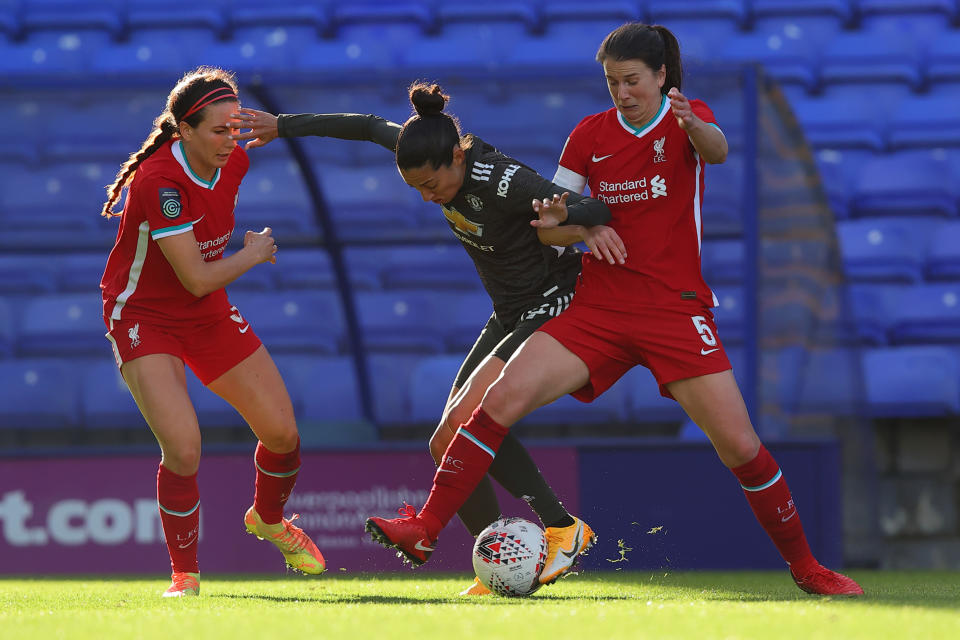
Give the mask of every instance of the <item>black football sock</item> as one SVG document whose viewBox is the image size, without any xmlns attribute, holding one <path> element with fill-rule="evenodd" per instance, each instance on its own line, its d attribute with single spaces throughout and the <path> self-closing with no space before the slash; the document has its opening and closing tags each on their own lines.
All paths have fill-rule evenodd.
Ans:
<svg viewBox="0 0 960 640">
<path fill-rule="evenodd" d="M 562 527 L 574 524 L 574 520 L 562 505 L 553 491 L 549 486 L 526 449 L 513 434 L 509 433 L 503 440 L 491 465 L 488 473 L 515 497 L 525 500 L 536 513 L 546 527 Z"/>
<path fill-rule="evenodd" d="M 459 509 L 457 513 L 461 520 L 472 536 L 477 537 L 487 526 L 501 517 L 500 509 L 493 486 L 488 476 L 484 475 L 476 488 Z"/>
</svg>

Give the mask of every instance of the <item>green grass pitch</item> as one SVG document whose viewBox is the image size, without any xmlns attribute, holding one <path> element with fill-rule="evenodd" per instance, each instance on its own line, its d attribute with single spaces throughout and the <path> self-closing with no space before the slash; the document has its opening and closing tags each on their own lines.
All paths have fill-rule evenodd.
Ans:
<svg viewBox="0 0 960 640">
<path fill-rule="evenodd" d="M 276 577 L 203 575 L 201 597 L 175 600 L 158 597 L 169 581 L 164 577 L 0 578 L 0 628 L 4 640 L 68 638 L 193 640 L 207 638 L 319 638 L 449 640 L 480 638 L 591 640 L 601 638 L 757 639 L 960 638 L 960 572 L 851 572 L 868 593 L 860 599 L 806 596 L 793 585 L 786 572 L 586 572 L 566 578 L 526 599 L 457 597 L 471 578 L 419 571 L 393 575 L 334 573 L 317 577 L 290 575 Z"/>
</svg>

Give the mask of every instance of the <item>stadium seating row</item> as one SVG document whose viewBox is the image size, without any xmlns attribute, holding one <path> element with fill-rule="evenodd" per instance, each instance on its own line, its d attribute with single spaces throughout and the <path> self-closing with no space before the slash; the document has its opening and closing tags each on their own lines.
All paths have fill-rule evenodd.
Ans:
<svg viewBox="0 0 960 640">
<path fill-rule="evenodd" d="M 859 359 L 854 351 L 785 352 L 773 355 L 778 361 L 776 392 L 783 396 L 784 405 L 798 411 L 829 411 L 844 416 L 859 411 L 871 416 L 943 416 L 960 414 L 960 380 L 956 350 L 940 346 L 905 346 L 864 350 Z M 143 420 L 112 360 L 17 359 L 0 362 L 0 428 L 51 429 L 73 428 L 96 429 L 145 428 Z M 439 419 L 446 397 L 461 360 L 460 356 L 379 355 L 371 356 L 369 364 L 376 420 L 384 427 L 415 424 L 429 424 Z M 319 422 L 349 423 L 362 421 L 353 362 L 345 357 L 309 358 L 279 355 L 275 358 L 290 392 L 296 414 L 305 430 Z M 646 370 L 637 367 L 594 403 L 583 404 L 567 396 L 527 417 L 523 424 L 544 424 L 681 422 L 685 417 L 677 404 L 660 396 L 655 380 Z M 202 425 L 209 428 L 244 426 L 240 418 L 228 405 L 188 374 L 188 386 Z M 742 353 L 733 348 L 731 356 L 735 372 L 741 368 Z"/>
<path fill-rule="evenodd" d="M 365 349 L 374 353 L 463 354 L 471 347 L 492 309 L 489 300 L 483 291 L 438 293 L 436 289 L 358 291 L 353 296 Z M 849 318 L 840 320 L 835 339 L 848 344 L 887 345 L 960 343 L 960 283 L 909 284 L 859 284 L 850 286 L 848 298 Z M 102 337 L 104 331 L 99 295 L 86 293 L 33 296 L 12 303 L 0 297 L 0 357 L 89 357 L 103 354 L 108 347 Z M 273 353 L 331 355 L 350 352 L 349 338 L 340 301 L 335 292 L 314 290 L 269 292 L 237 291 L 230 294 L 231 300 Z M 723 341 L 732 347 L 743 343 L 746 303 L 741 286 L 714 286 L 719 305 L 715 312 Z M 779 308 L 767 303 L 761 316 L 762 330 L 768 334 L 790 331 L 797 323 L 799 310 L 786 301 Z"/>
<path fill-rule="evenodd" d="M 197 58 L 243 71 L 292 70 L 299 73 L 377 71 L 390 69 L 532 67 L 546 64 L 589 65 L 604 34 L 625 21 L 635 19 L 667 24 L 678 35 L 690 60 L 722 59 L 763 62 L 778 80 L 815 90 L 822 86 L 889 80 L 919 88 L 935 81 L 960 78 L 956 40 L 949 31 L 958 21 L 957 0 L 893 1 L 885 0 L 835 1 L 829 2 L 720 0 L 572 3 L 523 2 L 453 3 L 428 2 L 354 3 L 275 3 L 267 8 L 250 3 L 184 3 L 160 10 L 150 3 L 104 0 L 80 3 L 27 2 L 0 21 L 2 51 L 0 72 L 26 77 L 38 73 L 144 73 L 180 70 Z M 564 42 L 564 47 L 543 47 L 544 41 Z"/>
</svg>

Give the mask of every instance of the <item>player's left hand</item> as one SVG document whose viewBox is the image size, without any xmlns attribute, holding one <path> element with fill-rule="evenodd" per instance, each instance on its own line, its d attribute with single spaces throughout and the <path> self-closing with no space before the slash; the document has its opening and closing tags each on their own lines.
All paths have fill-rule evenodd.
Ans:
<svg viewBox="0 0 960 640">
<path fill-rule="evenodd" d="M 229 136 L 234 140 L 249 140 L 244 148 L 247 150 L 265 145 L 278 137 L 277 116 L 267 112 L 251 109 L 243 109 L 231 114 L 232 118 L 239 122 L 238 128 L 250 130 L 236 133 Z"/>
<path fill-rule="evenodd" d="M 538 215 L 538 219 L 530 221 L 531 226 L 546 229 L 555 228 L 567 220 L 568 214 L 566 204 L 569 192 L 565 192 L 561 195 L 554 194 L 552 199 L 544 198 L 542 201 L 538 199 L 533 199 L 532 204 L 533 209 Z"/>
<path fill-rule="evenodd" d="M 690 102 L 675 86 L 668 91 L 667 96 L 670 100 L 671 109 L 673 114 L 676 118 L 680 128 L 685 130 L 694 123 L 696 116 L 693 114 Z"/>
</svg>

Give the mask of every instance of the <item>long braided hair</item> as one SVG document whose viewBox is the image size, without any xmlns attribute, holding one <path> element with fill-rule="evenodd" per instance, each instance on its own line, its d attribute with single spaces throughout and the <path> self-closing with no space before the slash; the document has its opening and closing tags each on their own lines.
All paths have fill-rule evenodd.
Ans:
<svg viewBox="0 0 960 640">
<path fill-rule="evenodd" d="M 128 159 L 121 167 L 114 182 L 106 188 L 108 198 L 102 207 L 101 215 L 106 218 L 117 217 L 123 214 L 112 211 L 113 207 L 120 197 L 123 189 L 130 181 L 134 173 L 141 163 L 179 133 L 179 122 L 185 122 L 192 127 L 198 126 L 203 119 L 206 105 L 225 100 L 236 100 L 237 86 L 234 74 L 219 68 L 207 66 L 200 66 L 184 75 L 168 95 L 165 109 L 153 122 L 153 129 L 138 151 L 130 155 Z"/>
</svg>

